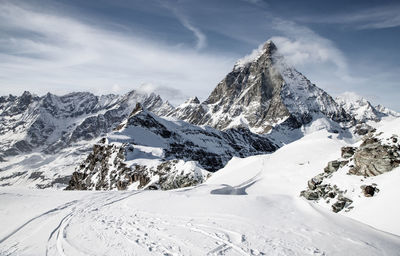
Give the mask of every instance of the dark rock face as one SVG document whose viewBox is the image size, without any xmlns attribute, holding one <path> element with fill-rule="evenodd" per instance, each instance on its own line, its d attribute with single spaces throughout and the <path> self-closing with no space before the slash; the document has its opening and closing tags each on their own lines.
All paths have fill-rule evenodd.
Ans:
<svg viewBox="0 0 400 256">
<path fill-rule="evenodd" d="M 324 168 L 324 172 L 327 173 L 331 173 L 335 172 L 339 169 L 341 162 L 336 160 L 328 162 L 328 165 Z"/>
<path fill-rule="evenodd" d="M 349 158 L 353 156 L 355 152 L 355 148 L 353 147 L 342 147 L 341 152 L 342 159 L 343 158 Z"/>
<path fill-rule="evenodd" d="M 351 121 L 351 117 L 325 92 L 314 85 L 300 73 L 284 64 L 283 57 L 277 53 L 277 49 L 272 41 L 268 41 L 255 59 L 251 61 L 239 61 L 232 70 L 216 87 L 204 103 L 193 101 L 185 103 L 168 114 L 196 125 L 207 125 L 221 130 L 244 125 L 261 134 L 269 132 L 277 123 L 295 129 L 312 121 L 314 115 L 324 115 L 337 122 Z M 290 121 L 282 123 L 285 119 Z M 244 119 L 246 124 L 241 124 Z"/>
<path fill-rule="evenodd" d="M 363 136 L 369 134 L 367 133 L 372 133 L 376 131 L 376 129 L 365 123 L 360 123 L 362 124 L 357 124 L 355 127 L 354 133 L 358 135 L 359 135 Z"/>
<path fill-rule="evenodd" d="M 323 180 L 323 175 L 318 175 L 316 176 L 310 180 L 308 181 L 308 185 L 309 189 L 314 190 L 318 187 L 317 186 L 321 184 Z"/>
<path fill-rule="evenodd" d="M 351 205 L 352 201 L 348 198 L 344 196 L 345 192 L 335 185 L 324 182 L 324 180 L 332 176 L 332 174 L 338 170 L 339 168 L 347 163 L 347 161 L 336 161 L 330 161 L 326 167 L 324 168 L 324 172 L 317 175 L 307 182 L 308 188 L 300 193 L 300 196 L 302 196 L 308 200 L 318 201 L 319 200 L 324 200 L 328 203 L 336 198 L 336 202 L 332 204 L 332 209 L 334 212 L 338 212 L 345 208 L 347 208 Z"/>
<path fill-rule="evenodd" d="M 349 206 L 353 201 L 351 199 L 344 197 L 339 197 L 337 201 L 333 204 L 332 205 L 332 211 L 336 213 L 344 209 L 344 208 Z"/>
<path fill-rule="evenodd" d="M 78 169 L 81 170 L 73 173 L 70 181 L 67 190 L 86 190 L 90 189 L 101 190 L 108 190 L 123 187 L 125 182 L 130 183 L 132 182 L 132 178 L 129 174 L 130 170 L 123 161 L 125 160 L 125 153 L 124 148 L 113 145 L 108 145 L 96 144 L 93 148 L 93 152 L 89 154 L 87 158 L 80 165 Z"/>
<path fill-rule="evenodd" d="M 305 190 L 307 191 L 302 191 L 300 195 L 304 197 L 308 200 L 317 200 L 321 197 L 320 196 L 316 191 Z"/>
<path fill-rule="evenodd" d="M 205 130 L 194 126 L 190 126 L 186 129 L 170 130 L 156 117 L 150 113 L 145 111 L 141 111 L 130 117 L 127 122 L 127 127 L 141 127 L 167 140 L 168 146 L 164 149 L 165 155 L 165 159 L 179 159 L 192 161 L 196 161 L 204 168 L 209 171 L 215 171 L 223 167 L 233 156 L 244 157 L 259 154 L 274 152 L 277 148 L 270 140 L 265 137 L 252 133 L 247 129 L 230 129 L 223 132 L 212 129 Z M 222 149 L 218 152 L 211 151 L 204 146 L 200 146 L 195 142 L 197 136 L 202 140 L 209 141 L 217 145 Z M 192 141 L 188 135 L 194 136 Z"/>
<path fill-rule="evenodd" d="M 77 169 L 78 171 L 74 172 L 70 180 L 66 190 L 125 190 L 134 183 L 137 183 L 136 188 L 141 189 L 147 186 L 147 189 L 159 189 L 166 190 L 196 185 L 203 182 L 207 178 L 200 174 L 193 172 L 183 173 L 177 166 L 179 160 L 172 160 L 163 162 L 155 167 L 151 167 L 137 164 L 129 167 L 124 162 L 126 155 L 125 148 L 112 145 L 107 145 L 95 144 L 93 151 Z M 151 180 L 154 176 L 158 176 L 155 182 Z"/>
<path fill-rule="evenodd" d="M 363 185 L 365 186 L 361 186 L 361 188 L 363 192 L 365 197 L 370 197 L 374 196 L 374 195 L 378 190 L 375 186 L 371 185 L 366 185 L 368 186 Z"/>
<path fill-rule="evenodd" d="M 300 196 L 302 196 L 308 200 L 318 201 L 319 200 L 326 200 L 328 203 L 336 198 L 336 202 L 332 203 L 332 211 L 337 212 L 349 207 L 353 201 L 345 196 L 344 198 L 345 191 L 340 190 L 336 185 L 326 184 L 328 183 L 323 183 L 324 179 L 330 177 L 331 173 L 324 172 L 324 173 L 319 174 L 310 180 L 308 182 L 308 189 L 300 192 Z"/>
</svg>

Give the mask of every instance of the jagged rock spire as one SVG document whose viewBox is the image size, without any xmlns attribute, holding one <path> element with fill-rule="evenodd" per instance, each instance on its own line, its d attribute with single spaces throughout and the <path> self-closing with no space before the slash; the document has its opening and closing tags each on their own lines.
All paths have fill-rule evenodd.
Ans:
<svg viewBox="0 0 400 256">
<path fill-rule="evenodd" d="M 264 51 L 265 49 L 265 53 L 271 55 L 273 54 L 278 50 L 276 46 L 273 42 L 272 40 L 269 40 L 264 44 L 263 49 Z"/>
</svg>

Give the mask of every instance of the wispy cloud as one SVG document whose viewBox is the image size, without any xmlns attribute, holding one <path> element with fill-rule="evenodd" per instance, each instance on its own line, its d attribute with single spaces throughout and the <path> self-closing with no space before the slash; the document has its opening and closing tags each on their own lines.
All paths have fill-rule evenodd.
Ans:
<svg viewBox="0 0 400 256">
<path fill-rule="evenodd" d="M 285 35 L 271 38 L 278 44 L 280 52 L 294 65 L 300 65 L 316 63 L 329 62 L 334 64 L 340 72 L 345 72 L 347 68 L 347 62 L 342 52 L 329 40 L 317 34 L 309 28 L 302 26 L 290 21 L 279 19 L 275 19 L 274 24 L 274 29 Z"/>
<path fill-rule="evenodd" d="M 188 95 L 196 94 L 201 97 L 205 97 L 214 85 L 221 79 L 221 75 L 230 69 L 231 59 L 223 56 L 210 55 L 187 48 L 167 45 L 161 42 L 155 42 L 147 39 L 138 34 L 120 33 L 84 23 L 78 19 L 67 15 L 54 14 L 49 11 L 38 11 L 27 5 L 18 5 L 10 3 L 1 3 L 0 8 L 0 73 L 0 94 L 17 93 L 26 89 L 32 89 L 38 93 L 44 93 L 50 91 L 57 93 L 63 93 L 75 90 L 88 90 L 98 93 L 106 93 L 119 91 L 123 92 L 133 89 L 143 83 L 151 83 L 161 88 L 174 88 Z M 197 46 L 202 47 L 205 39 L 201 39 Z"/>
<path fill-rule="evenodd" d="M 197 40 L 196 47 L 197 50 L 203 49 L 206 45 L 207 42 L 205 34 L 203 34 L 199 28 L 195 27 L 189 22 L 187 18 L 181 15 L 177 15 L 178 19 L 181 21 L 182 25 L 193 33 Z"/>
<path fill-rule="evenodd" d="M 298 20 L 314 23 L 327 23 L 348 25 L 352 26 L 357 29 L 379 29 L 396 27 L 400 27 L 400 4 L 394 5 L 389 5 L 359 10 L 351 12 L 335 14 L 331 15 L 326 15 L 323 17 L 314 16 L 312 17 L 303 17 Z"/>
<path fill-rule="evenodd" d="M 205 48 L 207 44 L 207 38 L 205 34 L 197 27 L 195 27 L 183 13 L 175 7 L 171 6 L 166 2 L 162 4 L 166 9 L 170 10 L 173 14 L 180 22 L 185 28 L 192 32 L 194 36 L 196 39 L 196 49 L 199 50 Z"/>
<path fill-rule="evenodd" d="M 177 102 L 181 103 L 185 100 L 191 96 L 192 95 L 187 95 L 185 94 L 180 90 L 172 87 L 155 85 L 151 83 L 142 83 L 137 89 L 137 91 L 148 94 L 153 93 L 160 95 L 162 95 L 170 101 L 175 103 Z"/>
<path fill-rule="evenodd" d="M 378 29 L 385 28 L 396 27 L 400 26 L 400 4 L 395 6 L 388 6 L 370 9 L 342 16 L 337 21 L 357 23 L 358 28 L 363 29 Z"/>
</svg>

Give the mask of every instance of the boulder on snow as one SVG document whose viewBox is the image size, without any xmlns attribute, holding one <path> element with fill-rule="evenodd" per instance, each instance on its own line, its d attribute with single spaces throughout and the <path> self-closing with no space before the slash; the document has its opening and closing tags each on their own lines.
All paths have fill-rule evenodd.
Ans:
<svg viewBox="0 0 400 256">
<path fill-rule="evenodd" d="M 339 212 L 344 209 L 344 208 L 349 206 L 353 201 L 351 199 L 344 197 L 339 197 L 337 202 L 336 202 L 332 205 L 332 209 L 335 213 Z"/>
<path fill-rule="evenodd" d="M 341 150 L 341 154 L 342 158 L 349 158 L 353 156 L 355 152 L 355 148 L 354 147 L 350 147 L 350 146 L 348 147 L 342 147 Z"/>
<path fill-rule="evenodd" d="M 361 186 L 361 188 L 365 197 L 370 197 L 374 196 L 375 193 L 379 191 L 375 186 L 371 185 L 365 185 Z"/>
<path fill-rule="evenodd" d="M 308 181 L 308 185 L 309 189 L 314 190 L 318 187 L 316 186 L 319 185 L 322 183 L 323 179 L 323 175 L 321 174 L 319 174 Z"/>
<path fill-rule="evenodd" d="M 319 198 L 319 194 L 317 192 L 308 190 L 303 190 L 305 191 L 301 191 L 300 196 L 302 196 L 306 198 L 308 200 L 318 200 Z"/>
<path fill-rule="evenodd" d="M 327 173 L 331 173 L 336 172 L 339 168 L 341 164 L 340 161 L 335 160 L 333 161 L 328 162 L 328 163 L 327 167 L 324 168 L 324 172 Z"/>
</svg>

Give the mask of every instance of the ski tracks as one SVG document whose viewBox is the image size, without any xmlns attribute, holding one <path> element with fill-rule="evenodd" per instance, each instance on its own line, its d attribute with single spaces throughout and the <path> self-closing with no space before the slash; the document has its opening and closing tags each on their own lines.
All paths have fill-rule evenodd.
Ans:
<svg viewBox="0 0 400 256">
<path fill-rule="evenodd" d="M 325 255 L 319 249 L 305 246 L 306 239 L 300 235 L 290 241 L 280 239 L 283 231 L 274 227 L 262 226 L 246 218 L 228 214 L 211 214 L 201 215 L 191 212 L 187 215 L 169 215 L 136 208 L 132 201 L 124 201 L 140 192 L 109 192 L 90 194 L 85 198 L 68 202 L 29 220 L 0 240 L 0 255 L 18 254 L 25 255 L 30 253 L 26 246 L 19 245 L 19 242 L 35 232 L 39 233 L 48 230 L 44 251 L 46 256 L 58 255 L 62 256 L 79 255 L 177 255 L 286 255 L 301 251 L 306 255 Z M 41 225 L 48 225 L 47 229 L 41 228 Z"/>
</svg>

